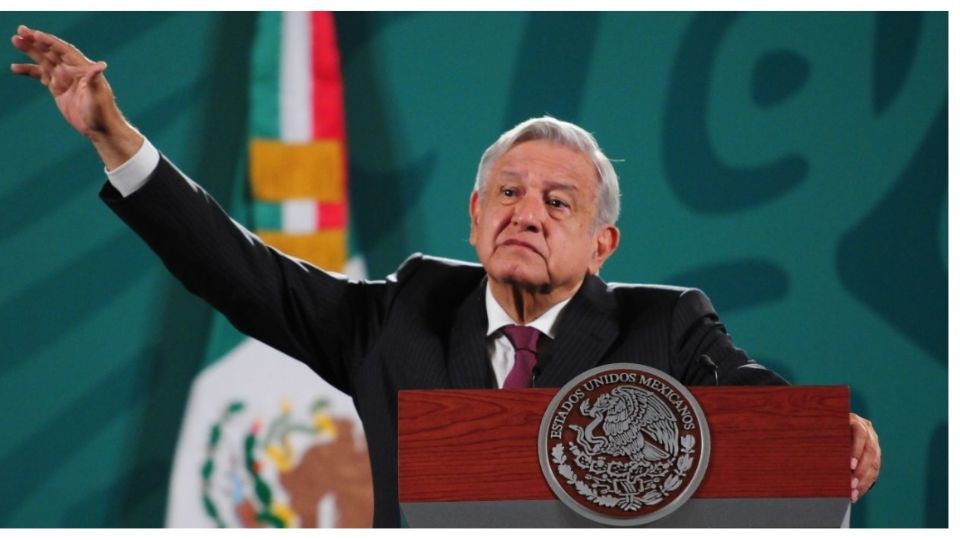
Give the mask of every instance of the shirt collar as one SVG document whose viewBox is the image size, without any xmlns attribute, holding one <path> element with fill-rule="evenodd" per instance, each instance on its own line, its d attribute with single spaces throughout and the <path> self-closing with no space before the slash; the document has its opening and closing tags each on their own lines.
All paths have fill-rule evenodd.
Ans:
<svg viewBox="0 0 960 540">
<path fill-rule="evenodd" d="M 495 299 L 487 282 L 485 289 L 485 300 L 488 324 L 487 334 L 488 338 L 504 326 L 517 324 L 505 311 Z M 560 313 L 573 297 L 571 297 L 556 304 L 550 308 L 539 317 L 525 326 L 534 327 L 551 339 L 555 339 L 555 333 Z"/>
</svg>

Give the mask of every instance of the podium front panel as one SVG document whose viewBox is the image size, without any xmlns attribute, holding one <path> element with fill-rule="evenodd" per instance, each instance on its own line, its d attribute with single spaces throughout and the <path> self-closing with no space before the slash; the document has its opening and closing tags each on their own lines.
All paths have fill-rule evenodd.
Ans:
<svg viewBox="0 0 960 540">
<path fill-rule="evenodd" d="M 711 435 L 711 460 L 699 489 L 683 507 L 651 526 L 842 526 L 848 518 L 850 469 L 849 389 L 845 387 L 689 387 L 705 413 Z M 594 525 L 558 502 L 543 477 L 538 460 L 537 440 L 541 418 L 557 389 L 530 389 L 522 390 L 440 390 L 400 392 L 399 400 L 399 492 L 401 505 L 410 526 L 503 526 L 574 527 Z"/>
</svg>

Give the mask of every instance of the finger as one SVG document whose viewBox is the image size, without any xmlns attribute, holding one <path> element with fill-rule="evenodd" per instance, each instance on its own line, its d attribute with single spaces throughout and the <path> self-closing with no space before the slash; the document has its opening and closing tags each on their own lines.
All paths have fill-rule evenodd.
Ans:
<svg viewBox="0 0 960 540">
<path fill-rule="evenodd" d="M 56 66 L 52 63 L 45 57 L 41 56 L 38 62 L 42 77 L 42 82 L 46 85 L 48 84 L 50 79 L 53 75 Z"/>
<path fill-rule="evenodd" d="M 23 25 L 20 25 L 17 30 L 15 37 L 19 38 L 19 42 L 28 47 L 42 53 L 48 49 L 47 45 L 39 43 L 36 39 L 36 31 L 30 29 Z"/>
<path fill-rule="evenodd" d="M 48 49 L 42 53 L 43 57 L 53 64 L 60 64 L 69 63 L 64 61 L 64 56 L 56 51 L 52 49 Z"/>
<path fill-rule="evenodd" d="M 849 422 L 852 434 L 851 457 L 859 462 L 862 461 L 861 457 L 867 441 L 867 433 L 860 417 L 850 412 Z M 859 463 L 855 464 L 851 461 L 851 470 L 859 466 Z"/>
<path fill-rule="evenodd" d="M 33 79 L 41 80 L 41 71 L 40 67 L 34 64 L 11 64 L 11 71 L 16 74 L 32 77 Z"/>
<path fill-rule="evenodd" d="M 24 53 L 35 62 L 39 63 L 44 53 L 36 49 L 34 41 L 30 38 L 26 38 L 19 35 L 13 35 L 10 42 L 19 50 Z"/>
<path fill-rule="evenodd" d="M 876 437 L 875 433 L 867 433 L 864 437 L 864 446 L 859 457 L 858 462 L 854 470 L 854 475 L 861 478 L 869 469 L 878 469 L 880 462 L 880 452 L 879 443 Z"/>
<path fill-rule="evenodd" d="M 24 25 L 18 25 L 16 36 L 20 38 L 21 42 L 33 48 L 37 48 L 41 50 L 41 52 L 45 51 L 48 47 L 37 42 L 36 37 L 36 31 L 28 28 Z"/>
<path fill-rule="evenodd" d="M 92 62 L 76 50 L 76 48 L 52 36 L 38 31 L 26 30 L 19 30 L 17 35 L 12 38 L 15 47 L 25 53 L 39 64 L 45 61 L 54 66 L 62 64 L 73 66 L 84 66 Z M 59 42 L 64 44 L 66 48 L 58 46 L 50 46 Z"/>
<path fill-rule="evenodd" d="M 853 479 L 852 486 L 862 496 L 873 486 L 879 474 L 881 459 L 881 452 L 878 437 L 871 422 L 851 414 L 850 420 L 853 437 L 851 466 Z"/>
<path fill-rule="evenodd" d="M 39 47 L 45 52 L 49 50 L 58 55 L 70 63 L 75 63 L 90 62 L 90 60 L 80 52 L 77 48 L 55 36 L 41 31 L 33 31 L 33 37 Z"/>
<path fill-rule="evenodd" d="M 879 445 L 871 441 L 865 449 L 862 457 L 857 467 L 853 473 L 854 477 L 859 480 L 858 488 L 862 495 L 867 492 L 872 486 L 878 477 L 881 463 L 879 451 Z"/>
<path fill-rule="evenodd" d="M 17 33 L 12 39 L 14 46 L 29 56 L 38 64 L 44 58 L 53 64 L 61 64 L 64 60 L 66 48 L 55 46 L 57 39 L 47 34 L 29 29 L 21 24 Z M 77 55 L 71 55 L 65 60 L 75 65 L 86 59 L 77 51 Z"/>
</svg>

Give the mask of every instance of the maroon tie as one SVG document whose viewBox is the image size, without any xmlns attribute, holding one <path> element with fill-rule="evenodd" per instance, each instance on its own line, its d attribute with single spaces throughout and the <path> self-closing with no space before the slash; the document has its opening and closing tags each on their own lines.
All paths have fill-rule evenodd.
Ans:
<svg viewBox="0 0 960 540">
<path fill-rule="evenodd" d="M 531 382 L 533 369 L 537 362 L 536 349 L 540 333 L 536 328 L 514 325 L 503 326 L 503 331 L 515 349 L 515 363 L 504 382 L 502 389 L 529 388 Z"/>
</svg>

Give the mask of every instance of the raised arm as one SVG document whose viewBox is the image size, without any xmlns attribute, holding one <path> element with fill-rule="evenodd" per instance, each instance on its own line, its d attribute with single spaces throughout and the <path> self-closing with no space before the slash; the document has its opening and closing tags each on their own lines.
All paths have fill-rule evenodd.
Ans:
<svg viewBox="0 0 960 540">
<path fill-rule="evenodd" d="M 12 64 L 11 69 L 14 73 L 34 78 L 47 87 L 64 117 L 73 128 L 91 141 L 109 171 L 116 168 L 133 156 L 143 143 L 143 136 L 126 121 L 116 103 L 113 92 L 104 75 L 107 63 L 91 61 L 74 46 L 48 33 L 30 29 L 21 24 L 11 41 L 15 47 L 26 54 L 34 62 Z"/>
<path fill-rule="evenodd" d="M 239 330 L 307 364 L 330 383 L 350 394 L 353 373 L 364 352 L 378 333 L 386 295 L 384 282 L 353 282 L 282 254 L 233 221 L 207 192 L 159 155 L 156 164 L 136 190 L 124 193 L 111 181 L 102 186 L 101 199 L 145 241 L 184 286 L 223 313 Z M 11 42 L 34 62 L 11 65 L 12 72 L 32 77 L 47 87 L 68 124 L 91 141 L 109 171 L 131 161 L 146 141 L 122 115 L 104 73 L 107 64 L 90 60 L 73 46 L 52 35 L 20 26 Z"/>
</svg>

